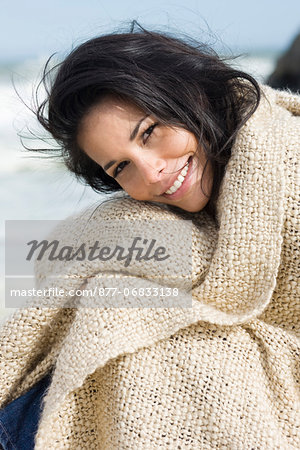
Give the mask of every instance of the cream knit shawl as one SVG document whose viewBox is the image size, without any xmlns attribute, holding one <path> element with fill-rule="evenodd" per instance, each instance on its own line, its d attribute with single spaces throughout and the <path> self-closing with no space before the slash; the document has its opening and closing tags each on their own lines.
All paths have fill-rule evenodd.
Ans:
<svg viewBox="0 0 300 450">
<path fill-rule="evenodd" d="M 1 406 L 6 404 L 26 391 L 49 371 L 53 370 L 52 381 L 44 402 L 44 408 L 36 439 L 36 449 L 151 449 L 160 448 L 183 449 L 300 449 L 299 322 L 299 177 L 298 166 L 300 135 L 300 97 L 263 87 L 265 94 L 258 109 L 241 130 L 235 142 L 222 184 L 217 206 L 219 229 L 204 211 L 194 214 L 192 232 L 193 242 L 192 307 L 182 308 L 108 308 L 67 308 L 30 308 L 19 310 L 1 328 Z M 178 220 L 179 216 L 156 204 L 140 202 L 125 197 L 102 204 L 92 215 L 90 211 L 83 213 L 88 219 L 85 235 L 92 242 L 101 232 L 105 243 L 117 231 L 109 226 L 97 230 L 98 223 L 140 219 Z M 97 262 L 86 266 L 73 264 L 68 270 L 69 278 L 64 282 L 74 286 L 94 286 L 104 281 L 98 274 L 117 273 L 118 267 L 112 260 L 104 266 Z M 127 269 L 133 286 L 155 282 L 155 266 L 146 271 L 141 264 Z M 68 221 L 56 232 L 77 237 L 81 233 L 73 219 L 71 227 Z M 54 265 L 42 265 L 36 269 L 39 286 L 45 282 L 45 275 L 54 272 Z M 180 288 L 183 296 L 188 294 L 184 282 L 176 277 L 169 283 Z M 185 217 L 180 224 L 183 235 L 192 231 Z M 178 266 L 186 245 L 183 241 L 181 246 L 172 250 L 178 254 Z"/>
</svg>

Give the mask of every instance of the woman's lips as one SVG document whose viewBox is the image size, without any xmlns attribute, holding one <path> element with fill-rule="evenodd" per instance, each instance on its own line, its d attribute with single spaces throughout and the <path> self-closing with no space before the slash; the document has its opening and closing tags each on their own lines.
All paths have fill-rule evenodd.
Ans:
<svg viewBox="0 0 300 450">
<path fill-rule="evenodd" d="M 161 195 L 164 196 L 164 197 L 170 199 L 175 200 L 182 196 L 188 189 L 190 185 L 189 181 L 192 173 L 191 169 L 193 164 L 192 165 L 193 156 L 190 156 L 188 160 L 189 164 L 188 171 L 181 186 L 177 189 L 177 191 L 171 194 L 167 194 L 165 193 Z"/>
</svg>

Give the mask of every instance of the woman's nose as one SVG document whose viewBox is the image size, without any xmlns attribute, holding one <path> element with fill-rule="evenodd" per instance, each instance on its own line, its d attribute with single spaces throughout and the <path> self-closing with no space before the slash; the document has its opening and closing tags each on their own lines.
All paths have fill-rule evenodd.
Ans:
<svg viewBox="0 0 300 450">
<path fill-rule="evenodd" d="M 143 179 L 146 184 L 153 184 L 158 182 L 162 179 L 163 175 L 163 171 L 166 167 L 166 161 L 162 159 L 156 158 L 148 158 L 142 157 L 144 158 L 140 158 L 137 164 L 138 169 Z"/>
</svg>

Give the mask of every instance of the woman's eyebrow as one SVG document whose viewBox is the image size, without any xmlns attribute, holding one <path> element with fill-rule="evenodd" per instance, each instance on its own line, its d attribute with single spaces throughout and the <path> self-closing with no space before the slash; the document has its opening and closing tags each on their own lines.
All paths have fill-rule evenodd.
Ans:
<svg viewBox="0 0 300 450">
<path fill-rule="evenodd" d="M 143 121 L 148 117 L 149 117 L 150 114 L 148 114 L 143 117 L 142 118 L 136 125 L 134 129 L 130 135 L 130 141 L 134 140 L 134 139 L 136 136 L 139 130 L 139 128 Z"/>
<path fill-rule="evenodd" d="M 130 141 L 133 141 L 135 138 L 139 130 L 140 126 L 144 120 L 148 117 L 149 117 L 150 114 L 148 114 L 143 117 L 142 117 L 140 121 L 138 121 L 135 127 L 130 135 Z M 106 171 L 117 162 L 116 160 L 112 160 L 106 164 L 103 169 Z"/>
<path fill-rule="evenodd" d="M 118 161 L 115 160 L 113 160 L 109 162 L 104 166 L 103 170 L 104 169 L 106 171 L 113 165 Z"/>
</svg>

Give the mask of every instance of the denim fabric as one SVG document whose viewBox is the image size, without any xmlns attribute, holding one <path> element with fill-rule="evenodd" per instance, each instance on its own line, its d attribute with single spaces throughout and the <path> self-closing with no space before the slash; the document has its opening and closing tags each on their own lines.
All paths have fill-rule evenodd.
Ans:
<svg viewBox="0 0 300 450">
<path fill-rule="evenodd" d="M 32 387 L 30 390 L 20 397 L 16 399 L 0 411 L 0 445 L 2 445 L 3 450 L 30 450 L 34 449 L 34 439 L 38 426 L 41 410 L 41 401 L 50 382 L 50 374 L 49 374 Z"/>
</svg>

